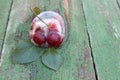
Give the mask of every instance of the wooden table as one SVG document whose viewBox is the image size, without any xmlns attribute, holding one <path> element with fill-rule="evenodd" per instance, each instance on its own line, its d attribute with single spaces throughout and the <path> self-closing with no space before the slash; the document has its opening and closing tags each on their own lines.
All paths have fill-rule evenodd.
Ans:
<svg viewBox="0 0 120 80">
<path fill-rule="evenodd" d="M 120 80 L 120 0 L 0 0 L 0 51 L 1 55 L 0 66 L 0 80 Z M 68 39 L 61 50 L 59 50 L 64 58 L 64 60 L 63 64 L 59 70 L 58 71 L 54 71 L 47 68 L 43 66 L 40 60 L 38 60 L 32 63 L 25 65 L 12 64 L 10 60 L 10 55 L 15 45 L 15 40 L 18 39 L 22 39 L 22 36 L 29 28 L 32 17 L 32 13 L 30 11 L 29 6 L 38 6 L 40 7 L 42 11 L 51 10 L 55 11 L 61 14 L 64 19 L 65 23 L 66 26 L 68 30 L 68 34 L 69 38 Z M 14 35 L 17 34 L 17 36 Z"/>
</svg>

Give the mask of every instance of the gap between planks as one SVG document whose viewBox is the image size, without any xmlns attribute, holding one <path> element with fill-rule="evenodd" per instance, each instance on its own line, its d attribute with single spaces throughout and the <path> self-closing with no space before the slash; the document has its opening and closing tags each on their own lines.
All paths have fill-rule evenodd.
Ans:
<svg viewBox="0 0 120 80">
<path fill-rule="evenodd" d="M 6 23 L 5 30 L 3 37 L 3 40 L 0 53 L 0 60 L 1 58 L 3 49 L 5 41 L 5 37 L 7 32 L 7 28 L 9 23 L 10 17 L 11 12 L 13 4 L 13 0 L 11 0 L 10 8 L 8 14 L 8 18 Z M 0 61 L 0 63 L 1 63 L 1 62 Z"/>
<path fill-rule="evenodd" d="M 118 6 L 118 7 L 120 11 L 120 4 L 118 0 L 116 0 L 116 2 Z"/>
<path fill-rule="evenodd" d="M 90 49 L 91 53 L 91 55 L 93 66 L 95 72 L 94 72 L 96 80 L 98 80 L 98 76 L 96 66 L 94 57 L 92 49 L 90 36 L 87 26 L 87 23 L 85 13 L 83 5 L 83 1 L 82 2 L 83 15 L 84 17 L 86 27 L 86 31 L 88 39 Z"/>
</svg>

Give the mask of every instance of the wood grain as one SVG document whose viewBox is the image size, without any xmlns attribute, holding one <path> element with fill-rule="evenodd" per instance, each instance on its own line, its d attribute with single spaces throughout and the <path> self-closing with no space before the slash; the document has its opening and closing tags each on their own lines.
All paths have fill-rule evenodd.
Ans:
<svg viewBox="0 0 120 80">
<path fill-rule="evenodd" d="M 93 53 L 96 66 L 98 78 L 98 80 L 119 80 L 120 78 L 120 45 L 120 10 L 118 5 L 116 1 L 118 0 L 87 0 L 83 0 L 83 5 L 86 18 L 86 21 L 88 30 L 90 37 L 91 44 L 92 48 L 92 53 Z"/>
<path fill-rule="evenodd" d="M 0 0 L 0 56 L 1 54 L 1 50 L 3 49 L 1 49 L 3 46 L 3 41 L 5 36 L 6 30 L 5 32 L 9 19 L 10 9 L 12 4 L 12 0 Z"/>
<path fill-rule="evenodd" d="M 0 79 L 3 80 L 96 80 L 94 75 L 94 71 L 91 56 L 90 57 L 91 52 L 89 46 L 87 32 L 86 34 L 86 29 L 83 12 L 82 5 L 82 1 L 80 0 L 14 0 L 13 4 L 13 8 L 11 12 L 10 20 L 8 25 L 7 32 L 5 39 L 5 43 L 3 48 L 2 55 L 0 71 Z M 16 40 L 17 41 L 23 39 L 24 37 L 27 33 L 28 32 L 31 20 L 33 18 L 32 14 L 29 9 L 29 6 L 35 7 L 33 6 L 38 6 L 40 7 L 42 11 L 48 10 L 52 10 L 57 12 L 61 14 L 63 16 L 65 23 L 67 31 L 66 38 L 66 40 L 64 44 L 58 51 L 63 56 L 64 60 L 63 64 L 59 70 L 57 71 L 53 71 L 45 67 L 41 62 L 41 60 L 38 60 L 32 63 L 26 65 L 22 65 L 12 64 L 10 60 L 10 55 L 15 47 Z"/>
</svg>

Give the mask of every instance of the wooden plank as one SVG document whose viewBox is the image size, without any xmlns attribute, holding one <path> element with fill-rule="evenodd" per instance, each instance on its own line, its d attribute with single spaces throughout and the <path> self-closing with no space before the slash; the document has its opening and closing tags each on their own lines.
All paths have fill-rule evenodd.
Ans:
<svg viewBox="0 0 120 80">
<path fill-rule="evenodd" d="M 94 75 L 94 71 L 92 61 L 90 54 L 90 50 L 88 42 L 88 39 L 86 31 L 84 18 L 81 0 L 36 0 L 14 0 L 13 7 L 9 23 L 7 30 L 7 33 L 3 50 L 2 55 L 0 71 L 0 79 L 3 80 L 96 80 Z M 13 65 L 9 59 L 12 52 L 13 48 L 15 48 L 15 40 L 25 38 L 21 36 L 24 35 L 28 32 L 30 24 L 32 18 L 32 14 L 29 9 L 30 4 L 32 6 L 39 6 L 43 11 L 46 10 L 51 10 L 59 12 L 63 17 L 65 21 L 65 25 L 66 25 L 68 31 L 67 36 L 69 35 L 69 36 L 68 40 L 67 40 L 59 51 L 64 58 L 64 60 L 63 64 L 59 70 L 57 71 L 53 71 L 45 67 L 41 62 L 41 60 L 37 60 L 37 61 L 30 64 L 24 65 Z"/>
<path fill-rule="evenodd" d="M 13 0 L 0 0 L 0 56 L 1 54 L 1 50 L 4 37 L 5 33 L 5 30 L 7 25 L 9 13 L 10 8 L 12 1 Z"/>
<path fill-rule="evenodd" d="M 83 0 L 83 5 L 86 19 L 88 31 L 89 32 L 91 44 L 96 66 L 98 78 L 100 80 L 120 80 L 120 47 L 120 10 L 118 5 L 117 4 L 116 0 Z"/>
</svg>

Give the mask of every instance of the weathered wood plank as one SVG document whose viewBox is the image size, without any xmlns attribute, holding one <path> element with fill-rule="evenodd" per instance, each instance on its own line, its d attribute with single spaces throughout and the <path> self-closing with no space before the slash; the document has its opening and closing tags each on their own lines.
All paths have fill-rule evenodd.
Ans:
<svg viewBox="0 0 120 80">
<path fill-rule="evenodd" d="M 116 0 L 83 0 L 83 4 L 86 18 L 87 26 L 90 37 L 92 49 L 95 61 L 98 77 L 99 80 L 120 80 L 120 47 L 120 10 L 117 4 Z"/>
<path fill-rule="evenodd" d="M 1 54 L 1 50 L 4 37 L 5 33 L 5 30 L 7 25 L 9 13 L 12 2 L 12 0 L 0 0 L 0 56 Z"/>
<path fill-rule="evenodd" d="M 3 80 L 95 80 L 94 71 L 90 54 L 90 50 L 88 42 L 88 39 L 85 26 L 85 21 L 84 21 L 82 5 L 81 0 L 36 0 L 15 0 L 13 6 L 9 23 L 7 31 L 7 33 L 3 50 L 2 55 L 0 71 L 0 79 Z M 12 52 L 13 48 L 15 48 L 15 42 L 16 38 L 21 39 L 22 35 L 26 35 L 25 34 L 29 29 L 30 24 L 31 20 L 32 17 L 31 16 L 32 14 L 29 9 L 30 4 L 32 6 L 39 6 L 43 11 L 46 10 L 51 10 L 59 12 L 63 17 L 65 21 L 66 26 L 68 31 L 71 31 L 66 34 L 69 35 L 69 36 L 68 40 L 67 40 L 59 51 L 62 55 L 64 57 L 64 61 L 62 67 L 57 71 L 53 71 L 49 69 L 42 65 L 41 60 L 37 60 L 36 62 L 30 64 L 24 65 L 13 65 L 9 59 Z M 16 37 L 14 36 L 17 35 Z"/>
</svg>

